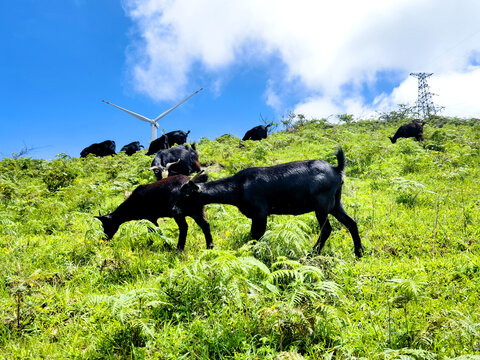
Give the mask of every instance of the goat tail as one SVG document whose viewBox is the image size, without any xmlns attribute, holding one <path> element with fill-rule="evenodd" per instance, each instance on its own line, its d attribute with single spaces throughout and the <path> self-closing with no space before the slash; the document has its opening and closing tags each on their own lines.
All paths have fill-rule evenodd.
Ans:
<svg viewBox="0 0 480 360">
<path fill-rule="evenodd" d="M 337 160 L 338 164 L 335 168 L 337 172 L 341 173 L 344 171 L 346 163 L 345 156 L 343 151 L 342 148 L 339 148 L 336 153 Z"/>
</svg>

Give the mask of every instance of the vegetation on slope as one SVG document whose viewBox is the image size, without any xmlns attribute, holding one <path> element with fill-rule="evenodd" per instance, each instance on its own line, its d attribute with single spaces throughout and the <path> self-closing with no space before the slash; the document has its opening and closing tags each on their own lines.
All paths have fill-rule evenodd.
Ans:
<svg viewBox="0 0 480 360">
<path fill-rule="evenodd" d="M 142 152 L 129 157 L 121 153 L 113 157 L 81 159 L 60 155 L 53 161 L 23 158 L 0 161 L 0 357 L 23 359 L 27 358 L 284 359 L 479 359 L 480 349 L 480 225 L 480 123 L 476 120 L 437 119 L 426 124 L 423 144 L 405 138 L 392 145 L 388 139 L 402 122 L 363 121 L 341 125 L 301 119 L 287 131 L 277 132 L 261 142 L 243 142 L 232 135 L 197 143 L 201 161 L 212 179 L 228 176 L 246 167 L 270 165 L 301 159 L 323 159 L 335 164 L 334 150 L 341 145 L 348 160 L 342 199 L 346 210 L 357 221 L 366 253 L 360 260 L 355 260 L 350 233 L 331 217 L 334 230 L 320 256 L 307 256 L 320 232 L 314 213 L 297 216 L 271 216 L 265 236 L 258 242 L 249 241 L 250 222 L 235 207 L 213 204 L 206 207 L 216 248 L 207 252 L 202 232 L 191 219 L 185 254 L 173 252 L 179 232 L 173 219 L 159 219 L 158 229 L 143 221 L 125 223 L 111 241 L 104 241 L 102 229 L 94 214 L 112 212 L 136 186 L 155 181 L 148 168 L 152 159 Z"/>
</svg>

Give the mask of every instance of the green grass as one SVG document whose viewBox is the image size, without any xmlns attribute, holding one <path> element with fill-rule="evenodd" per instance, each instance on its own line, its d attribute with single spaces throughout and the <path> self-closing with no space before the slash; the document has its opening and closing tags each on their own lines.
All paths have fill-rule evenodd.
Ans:
<svg viewBox="0 0 480 360">
<path fill-rule="evenodd" d="M 230 135 L 214 140 L 203 138 L 196 146 L 211 180 L 230 175 L 246 167 L 271 165 L 301 159 L 323 159 L 335 164 L 335 149 L 341 145 L 347 157 L 343 201 L 346 211 L 357 221 L 366 255 L 357 261 L 354 256 L 351 236 L 341 224 L 331 217 L 333 231 L 320 257 L 307 256 L 320 232 L 314 214 L 269 217 L 266 235 L 257 243 L 249 238 L 250 222 L 235 207 L 213 204 L 206 207 L 216 250 L 206 251 L 203 233 L 190 218 L 185 254 L 173 253 L 179 232 L 173 219 L 159 219 L 159 228 L 152 232 L 146 220 L 124 224 L 108 243 L 94 214 L 112 212 L 137 185 L 155 181 L 148 168 L 152 159 L 142 152 L 130 157 L 121 154 L 114 157 L 78 159 L 61 154 L 53 161 L 23 158 L 0 161 L 0 358 L 183 359 L 480 359 L 480 123 L 476 120 L 438 119 L 426 125 L 424 143 L 402 138 L 394 145 L 388 139 L 402 122 L 363 121 L 336 126 L 320 121 L 300 121 L 288 131 L 276 132 L 263 142 L 244 142 Z"/>
</svg>

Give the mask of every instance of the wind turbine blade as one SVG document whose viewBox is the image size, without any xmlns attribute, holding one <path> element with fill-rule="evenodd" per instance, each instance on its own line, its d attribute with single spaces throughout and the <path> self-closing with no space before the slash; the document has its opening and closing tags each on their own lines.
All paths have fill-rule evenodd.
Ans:
<svg viewBox="0 0 480 360">
<path fill-rule="evenodd" d="M 159 120 L 165 116 L 179 106 L 195 95 L 202 90 L 204 89 L 202 88 L 201 88 L 195 92 L 178 103 L 172 107 L 161 114 L 156 118 L 153 121 L 157 122 Z"/>
<path fill-rule="evenodd" d="M 116 105 L 112 103 L 102 100 L 102 102 L 103 102 L 119 109 L 133 116 L 138 119 L 149 123 L 153 125 L 154 121 L 145 117 L 141 115 L 123 108 Z"/>
</svg>

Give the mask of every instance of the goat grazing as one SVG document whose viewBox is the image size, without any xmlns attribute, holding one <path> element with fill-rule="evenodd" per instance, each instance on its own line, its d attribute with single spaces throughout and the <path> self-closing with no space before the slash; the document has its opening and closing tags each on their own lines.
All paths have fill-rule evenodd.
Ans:
<svg viewBox="0 0 480 360">
<path fill-rule="evenodd" d="M 185 143 L 190 132 L 190 130 L 186 132 L 179 130 L 175 130 L 177 131 L 172 131 L 165 134 L 154 140 L 150 143 L 149 148 L 146 155 L 151 155 L 157 152 L 162 149 L 167 149 L 176 144 L 181 145 Z"/>
<path fill-rule="evenodd" d="M 126 155 L 130 156 L 137 152 L 141 150 L 141 148 L 145 148 L 141 145 L 139 141 L 134 141 L 136 142 L 132 142 L 122 147 L 123 148 L 119 151 L 123 151 L 127 154 Z"/>
<path fill-rule="evenodd" d="M 181 145 L 185 143 L 186 143 L 188 135 L 190 132 L 190 130 L 186 132 L 181 130 L 175 130 L 177 131 L 172 131 L 165 134 L 167 136 L 170 147 L 171 146 L 175 145 L 173 144 Z"/>
<path fill-rule="evenodd" d="M 403 125 L 399 127 L 399 128 L 396 132 L 393 137 L 389 137 L 392 143 L 396 142 L 398 138 L 406 138 L 413 137 L 418 141 L 423 141 L 423 125 L 426 123 L 424 122 L 413 121 L 411 122 Z"/>
<path fill-rule="evenodd" d="M 87 157 L 88 154 L 92 154 L 96 156 L 102 157 L 115 154 L 115 150 L 116 146 L 115 142 L 111 140 L 107 140 L 100 143 L 95 143 L 83 149 L 80 154 L 80 157 L 83 158 Z"/>
<path fill-rule="evenodd" d="M 258 141 L 267 138 L 268 129 L 272 124 L 265 125 L 267 126 L 261 125 L 257 126 L 247 131 L 242 139 L 243 141 L 250 140 L 254 140 Z"/>
<path fill-rule="evenodd" d="M 165 134 L 150 142 L 148 150 L 145 155 L 152 155 L 161 150 L 170 148 L 168 138 Z"/>
<path fill-rule="evenodd" d="M 336 167 L 324 161 L 316 160 L 297 161 L 269 167 L 257 167 L 244 169 L 233 176 L 201 184 L 190 181 L 182 186 L 180 197 L 173 210 L 175 214 L 189 213 L 191 208 L 198 208 L 206 204 L 213 203 L 231 204 L 237 207 L 246 216 L 252 219 L 251 232 L 252 238 L 258 240 L 265 234 L 268 214 L 291 214 L 296 215 L 314 211 L 321 228 L 321 232 L 318 240 L 314 247 L 313 251 L 319 254 L 332 230 L 327 214 L 331 214 L 347 227 L 353 238 L 355 255 L 360 258 L 363 249 L 361 243 L 356 222 L 346 214 L 341 203 L 342 175 L 345 165 L 344 152 L 340 148 L 336 154 L 338 163 Z"/>
<path fill-rule="evenodd" d="M 199 172 L 201 168 L 198 158 L 198 154 L 195 149 L 195 145 L 194 142 L 191 146 L 185 145 L 179 145 L 173 148 L 160 150 L 156 153 L 151 165 L 150 170 L 153 170 L 157 180 L 170 176 L 180 174 L 185 175 L 189 175 L 194 172 Z"/>
<path fill-rule="evenodd" d="M 132 220 L 136 220 L 145 219 L 157 226 L 157 219 L 161 217 L 173 217 L 179 228 L 179 237 L 177 247 L 177 251 L 184 251 L 188 227 L 185 217 L 188 216 L 192 217 L 202 230 L 205 236 L 207 249 L 213 248 L 213 241 L 209 224 L 205 218 L 203 205 L 197 206 L 193 205 L 182 214 L 174 214 L 172 210 L 173 206 L 177 202 L 182 186 L 190 181 L 194 184 L 207 180 L 207 176 L 203 174 L 190 179 L 188 176 L 180 175 L 170 177 L 151 184 L 138 186 L 126 200 L 121 204 L 112 213 L 102 216 L 95 217 L 100 220 L 103 226 L 104 231 L 108 239 L 112 238 L 122 223 Z"/>
</svg>

